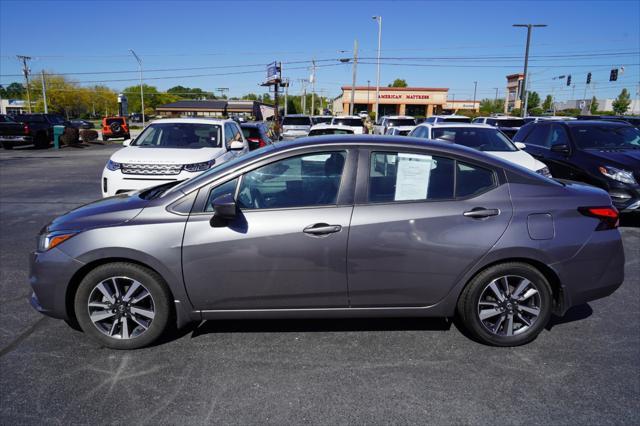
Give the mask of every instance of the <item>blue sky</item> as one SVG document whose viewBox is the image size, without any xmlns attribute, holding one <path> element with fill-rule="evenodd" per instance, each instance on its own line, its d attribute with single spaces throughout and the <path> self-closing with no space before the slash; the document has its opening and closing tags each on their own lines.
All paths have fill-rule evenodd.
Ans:
<svg viewBox="0 0 640 426">
<path fill-rule="evenodd" d="M 97 80 L 117 90 L 137 83 L 137 64 L 128 51 L 131 47 L 142 57 L 146 70 L 173 69 L 169 71 L 146 71 L 146 82 L 163 90 L 178 84 L 210 90 L 226 86 L 231 96 L 265 91 L 258 85 L 264 76 L 264 65 L 276 59 L 284 62 L 284 74 L 292 80 L 291 93 L 301 91 L 297 79 L 308 78 L 311 58 L 318 58 L 317 90 L 331 96 L 340 94 L 339 87 L 351 83 L 351 65 L 338 63 L 337 58 L 351 55 L 354 39 L 359 41 L 361 62 L 357 79 L 358 85 L 375 84 L 375 61 L 378 27 L 372 16 L 383 15 L 382 54 L 383 60 L 380 85 L 386 85 L 396 78 L 404 78 L 411 86 L 448 87 L 456 99 L 472 99 L 474 81 L 478 81 L 478 98 L 495 96 L 495 87 L 504 95 L 505 75 L 522 71 L 526 29 L 511 27 L 513 23 L 546 23 L 549 27 L 534 30 L 531 52 L 531 88 L 543 96 L 554 90 L 558 99 L 582 97 L 587 72 L 592 71 L 594 86 L 586 94 L 612 98 L 625 86 L 636 96 L 640 79 L 640 1 L 539 1 L 533 2 L 501 1 L 320 1 L 107 1 L 0 1 L 0 83 L 5 85 L 13 81 L 22 81 L 16 54 L 31 55 L 31 72 L 94 73 L 68 76 L 86 86 Z M 616 83 L 608 82 L 609 68 L 623 65 L 625 70 Z M 572 74 L 574 89 L 551 77 Z"/>
</svg>

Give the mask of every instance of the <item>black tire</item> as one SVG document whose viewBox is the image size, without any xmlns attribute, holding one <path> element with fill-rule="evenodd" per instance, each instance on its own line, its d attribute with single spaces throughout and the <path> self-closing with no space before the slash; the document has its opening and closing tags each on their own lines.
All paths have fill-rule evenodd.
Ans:
<svg viewBox="0 0 640 426">
<path fill-rule="evenodd" d="M 481 342 L 489 345 L 506 347 L 522 345 L 534 340 L 547 324 L 551 316 L 553 300 L 551 288 L 548 281 L 540 271 L 529 264 L 516 262 L 510 262 L 492 266 L 482 271 L 473 278 L 464 289 L 458 301 L 458 314 L 464 327 L 476 338 Z M 482 305 L 495 302 L 487 302 L 485 295 L 495 294 L 490 288 L 490 284 L 496 279 L 508 276 L 507 285 L 500 288 L 510 287 L 509 296 L 502 302 L 496 297 L 495 303 L 496 307 L 484 307 L 488 311 L 495 309 L 496 313 L 490 312 L 494 316 L 481 321 L 480 316 L 481 296 L 483 301 Z M 513 298 L 517 285 L 522 282 L 519 278 L 524 278 L 531 283 L 529 288 L 537 291 L 525 301 Z M 512 335 L 507 335 L 508 312 L 512 312 Z M 523 309 L 530 309 L 534 308 L 538 310 L 538 314 L 534 317 Z M 521 317 L 532 323 L 527 327 Z M 538 307 L 534 306 L 537 300 Z"/>
<path fill-rule="evenodd" d="M 5 150 L 12 150 L 14 147 L 15 146 L 11 143 L 3 143 L 2 145 Z"/>
<path fill-rule="evenodd" d="M 38 133 L 35 138 L 34 140 L 34 144 L 35 148 L 40 149 L 47 149 L 50 145 L 47 134 L 45 133 Z"/>
<path fill-rule="evenodd" d="M 81 282 L 76 292 L 74 302 L 75 313 L 78 323 L 84 332 L 100 344 L 113 349 L 136 349 L 150 345 L 160 337 L 166 329 L 172 316 L 171 296 L 167 286 L 161 276 L 147 268 L 134 263 L 119 262 L 100 265 L 88 273 Z M 155 314 L 147 329 L 137 336 L 129 338 L 121 338 L 124 334 L 120 325 L 121 337 L 111 337 L 103 332 L 91 320 L 88 306 L 92 293 L 98 284 L 102 283 L 111 277 L 126 277 L 138 281 L 151 296 L 152 308 Z M 129 328 L 137 327 L 132 320 L 128 320 Z M 99 312 L 109 312 L 108 308 Z M 110 312 L 119 311 L 115 309 Z"/>
<path fill-rule="evenodd" d="M 103 141 L 106 142 L 107 142 L 109 138 L 103 135 L 102 138 Z"/>
<path fill-rule="evenodd" d="M 131 139 L 130 133 L 128 133 L 124 136 L 124 140 Z"/>
</svg>

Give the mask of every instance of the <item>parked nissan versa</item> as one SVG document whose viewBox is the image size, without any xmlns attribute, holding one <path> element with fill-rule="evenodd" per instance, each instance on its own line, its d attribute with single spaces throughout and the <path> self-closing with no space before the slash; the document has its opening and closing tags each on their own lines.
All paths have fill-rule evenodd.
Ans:
<svg viewBox="0 0 640 426">
<path fill-rule="evenodd" d="M 609 295 L 623 283 L 624 259 L 617 214 L 606 191 L 585 184 L 557 182 L 490 155 L 456 145 L 434 142 L 427 144 L 404 137 L 338 135 L 313 137 L 265 147 L 219 165 L 190 180 L 112 197 L 80 207 L 54 220 L 42 230 L 37 251 L 31 257 L 32 306 L 46 315 L 78 323 L 85 333 L 108 348 L 136 349 L 154 342 L 174 319 L 179 327 L 187 322 L 225 318 L 457 316 L 475 337 L 486 344 L 510 346 L 528 343 L 540 333 L 553 313 L 561 315 L 572 306 Z"/>
</svg>

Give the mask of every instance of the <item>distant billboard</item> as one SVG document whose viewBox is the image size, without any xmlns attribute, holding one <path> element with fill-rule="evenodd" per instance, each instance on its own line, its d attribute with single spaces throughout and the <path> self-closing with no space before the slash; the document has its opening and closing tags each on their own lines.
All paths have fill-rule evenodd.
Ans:
<svg viewBox="0 0 640 426">
<path fill-rule="evenodd" d="M 268 65 L 267 66 L 267 73 L 266 77 L 265 84 L 272 84 L 280 81 L 280 69 L 281 71 L 280 63 L 276 62 L 273 62 Z"/>
</svg>

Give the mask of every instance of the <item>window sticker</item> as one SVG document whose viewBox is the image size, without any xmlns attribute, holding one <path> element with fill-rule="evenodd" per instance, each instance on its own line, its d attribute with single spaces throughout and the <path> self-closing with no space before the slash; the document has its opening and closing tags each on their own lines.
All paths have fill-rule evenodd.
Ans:
<svg viewBox="0 0 640 426">
<path fill-rule="evenodd" d="M 398 158 L 395 193 L 394 200 L 397 201 L 426 199 L 430 176 L 430 172 L 433 167 L 433 160 L 431 156 L 415 154 L 399 153 Z"/>
</svg>

